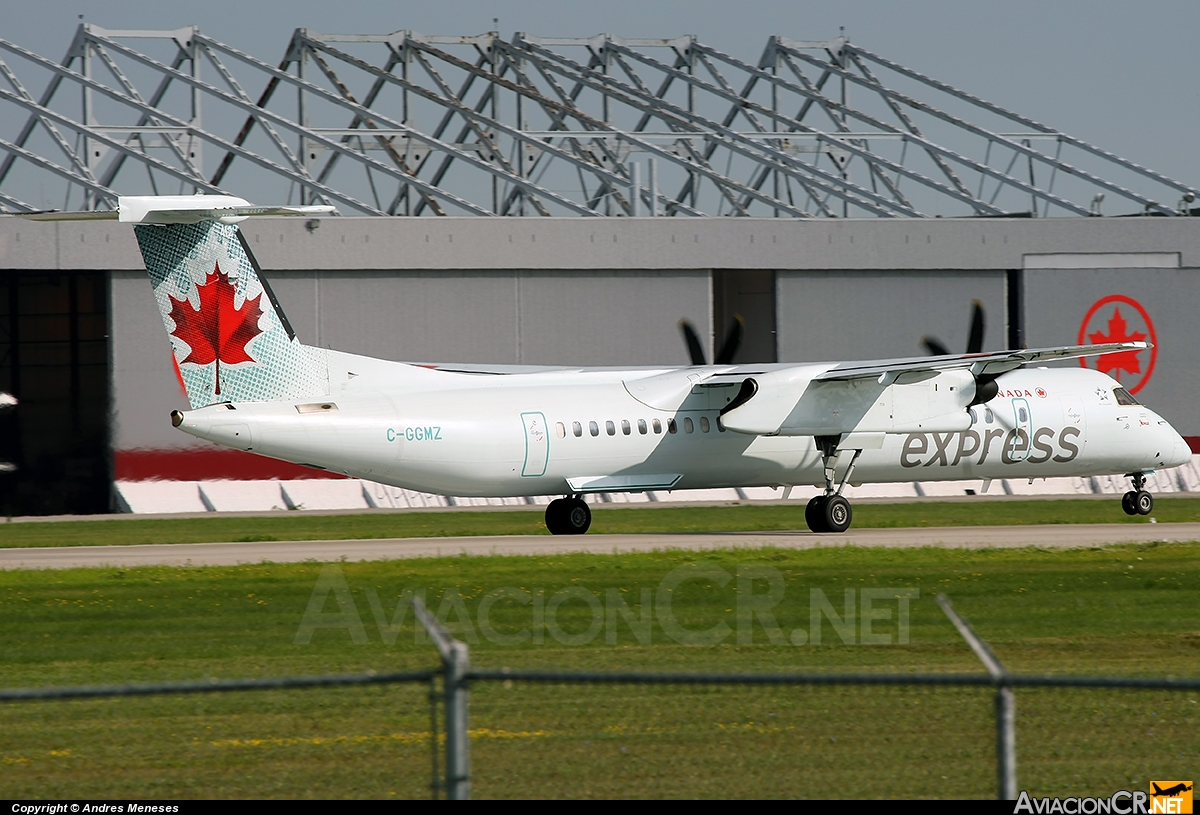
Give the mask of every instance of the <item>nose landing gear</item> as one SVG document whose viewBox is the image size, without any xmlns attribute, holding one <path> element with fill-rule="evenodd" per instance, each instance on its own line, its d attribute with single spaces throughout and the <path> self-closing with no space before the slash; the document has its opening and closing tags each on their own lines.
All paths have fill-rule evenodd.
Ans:
<svg viewBox="0 0 1200 815">
<path fill-rule="evenodd" d="M 1144 490 L 1145 480 L 1144 473 L 1134 473 L 1129 475 L 1134 489 L 1125 493 L 1122 497 L 1121 505 L 1124 512 L 1129 515 L 1148 515 L 1153 511 L 1154 501 L 1153 496 L 1148 492 Z"/>
<path fill-rule="evenodd" d="M 810 530 L 817 533 L 843 533 L 850 527 L 852 520 L 852 509 L 850 503 L 842 494 L 844 487 L 848 483 L 861 450 L 854 450 L 852 459 L 839 485 L 835 489 L 834 484 L 835 471 L 841 451 L 836 448 L 840 437 L 816 437 L 816 443 L 822 455 L 826 485 L 824 494 L 813 497 L 805 508 L 805 520 Z"/>
<path fill-rule="evenodd" d="M 584 534 L 590 526 L 591 514 L 589 505 L 578 495 L 553 500 L 547 507 L 545 514 L 545 521 L 548 531 L 555 535 L 578 534 Z"/>
</svg>

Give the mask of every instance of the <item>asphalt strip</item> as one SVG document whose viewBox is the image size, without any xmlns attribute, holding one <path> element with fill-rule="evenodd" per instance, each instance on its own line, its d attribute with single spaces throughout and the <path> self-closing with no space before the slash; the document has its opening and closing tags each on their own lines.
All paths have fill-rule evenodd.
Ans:
<svg viewBox="0 0 1200 815">
<path fill-rule="evenodd" d="M 949 548 L 1082 548 L 1127 543 L 1200 541 L 1200 523 L 1178 524 L 1108 524 L 877 529 L 853 530 L 841 536 L 792 531 L 733 533 L 555 536 L 495 536 L 318 541 L 283 541 L 21 548 L 0 549 L 0 569 L 49 569 L 87 567 L 182 566 L 218 566 L 265 562 L 352 561 L 467 555 L 540 555 L 576 552 L 610 553 L 674 549 L 691 550 L 773 547 L 800 549 L 845 546 L 906 548 L 929 546 Z"/>
</svg>

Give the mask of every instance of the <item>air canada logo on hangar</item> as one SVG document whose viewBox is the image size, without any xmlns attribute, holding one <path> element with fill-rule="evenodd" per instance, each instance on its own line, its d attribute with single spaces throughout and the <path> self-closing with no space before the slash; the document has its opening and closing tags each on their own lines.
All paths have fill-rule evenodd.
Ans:
<svg viewBox="0 0 1200 815">
<path fill-rule="evenodd" d="M 1081 324 L 1077 344 L 1135 341 L 1148 341 L 1152 347 L 1142 350 L 1133 350 L 1101 355 L 1093 359 L 1081 358 L 1079 363 L 1084 367 L 1091 367 L 1116 379 L 1131 393 L 1137 393 L 1147 384 L 1153 372 L 1157 354 L 1157 339 L 1154 326 L 1148 313 L 1139 302 L 1128 296 L 1114 294 L 1102 298 L 1091 306 Z"/>
</svg>

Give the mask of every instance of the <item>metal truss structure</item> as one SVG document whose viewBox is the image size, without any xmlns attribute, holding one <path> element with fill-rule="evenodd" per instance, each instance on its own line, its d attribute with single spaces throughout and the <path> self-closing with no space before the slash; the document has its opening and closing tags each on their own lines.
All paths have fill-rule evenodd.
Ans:
<svg viewBox="0 0 1200 815">
<path fill-rule="evenodd" d="M 269 62 L 188 28 L 171 31 L 116 31 L 83 24 L 59 63 L 0 38 L 0 108 L 16 132 L 0 133 L 0 208 L 12 212 L 57 208 L 109 209 L 119 193 L 229 193 L 261 202 L 333 203 L 345 215 L 557 215 L 826 217 L 1099 216 L 1106 196 L 1109 214 L 1190 215 L 1196 189 L 840 39 L 811 43 L 771 37 L 757 62 L 742 61 L 687 36 L 674 39 L 552 38 L 528 35 L 424 36 L 406 30 L 384 35 L 328 35 L 297 29 L 278 64 Z M 30 92 L 34 76 L 46 82 L 38 96 Z"/>
</svg>

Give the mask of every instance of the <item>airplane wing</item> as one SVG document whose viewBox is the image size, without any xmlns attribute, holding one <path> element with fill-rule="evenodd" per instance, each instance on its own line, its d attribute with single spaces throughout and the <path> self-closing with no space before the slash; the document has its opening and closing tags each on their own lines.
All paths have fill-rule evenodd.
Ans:
<svg viewBox="0 0 1200 815">
<path fill-rule="evenodd" d="M 1037 349 L 1029 349 L 958 355 L 930 356 L 873 361 L 840 363 L 812 378 L 819 381 L 832 381 L 871 378 L 879 378 L 882 383 L 903 373 L 922 372 L 937 372 L 954 369 L 970 369 L 975 376 L 996 375 L 1035 362 L 1092 356 L 1125 351 L 1146 349 L 1151 346 L 1145 342 L 1120 342 L 1091 345 L 1061 346 Z"/>
<path fill-rule="evenodd" d="M 996 394 L 996 377 L 1028 363 L 1148 349 L 1147 342 L 1115 343 L 870 361 L 783 366 L 757 376 L 745 376 L 737 395 L 721 409 L 723 424 L 731 431 L 762 435 L 833 435 L 855 431 L 912 432 L 934 428 L 949 431 L 964 429 L 969 420 L 962 394 Z M 915 384 L 949 372 L 952 384 L 940 402 L 924 404 L 919 409 L 907 404 L 903 419 L 898 411 L 876 409 L 879 393 L 893 385 Z"/>
</svg>

